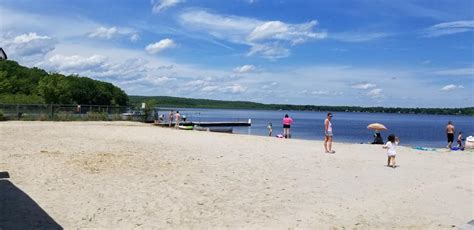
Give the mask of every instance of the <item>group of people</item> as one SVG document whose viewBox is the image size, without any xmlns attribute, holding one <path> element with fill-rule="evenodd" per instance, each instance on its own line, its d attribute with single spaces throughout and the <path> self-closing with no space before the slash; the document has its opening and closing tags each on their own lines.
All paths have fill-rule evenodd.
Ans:
<svg viewBox="0 0 474 230">
<path fill-rule="evenodd" d="M 374 141 L 372 144 L 384 144 L 383 146 L 384 149 L 387 149 L 387 166 L 389 167 L 396 168 L 395 155 L 396 157 L 396 148 L 400 142 L 399 138 L 393 134 L 389 135 L 388 140 L 385 144 L 384 143 L 381 134 L 378 132 L 376 132 Z M 328 113 L 324 121 L 324 142 L 323 142 L 325 153 L 329 153 L 333 154 L 336 152 L 332 149 L 333 135 L 333 129 L 331 121 L 334 114 Z M 290 128 L 293 123 L 293 119 L 286 113 L 282 121 L 283 129 L 283 135 L 280 134 L 276 137 L 287 138 L 291 138 Z M 268 128 L 268 135 L 272 137 L 273 130 L 272 123 L 268 123 L 267 130 Z"/>
<path fill-rule="evenodd" d="M 328 153 L 335 153 L 335 152 L 332 148 L 332 141 L 333 133 L 331 120 L 333 115 L 331 114 L 333 113 L 328 113 L 326 118 L 324 122 L 324 134 L 325 138 L 324 143 L 325 152 Z M 283 134 L 278 134 L 277 137 L 284 138 L 291 138 L 291 134 L 290 132 L 291 126 L 293 123 L 293 119 L 287 114 L 286 113 L 282 121 L 283 129 Z M 272 136 L 273 132 L 273 126 L 271 122 L 267 124 L 268 136 Z"/>
<path fill-rule="evenodd" d="M 283 134 L 278 134 L 277 137 L 282 138 L 291 138 L 291 136 L 290 129 L 293 122 L 293 120 L 287 113 L 284 117 L 282 122 L 283 126 Z M 272 136 L 273 130 L 273 126 L 271 122 L 269 122 L 267 126 L 268 134 L 268 136 Z"/>
<path fill-rule="evenodd" d="M 384 149 L 387 149 L 387 166 L 393 168 L 397 167 L 395 163 L 396 149 L 400 142 L 399 138 L 392 134 L 388 136 L 386 144 L 383 139 L 379 131 L 374 134 L 374 141 L 370 144 L 381 144 Z M 324 142 L 323 142 L 325 153 L 330 153 L 334 154 L 336 152 L 332 149 L 333 135 L 333 129 L 331 121 L 333 116 L 333 113 L 327 113 L 327 116 L 324 121 Z M 284 138 L 291 138 L 290 128 L 293 123 L 293 119 L 286 113 L 282 120 L 283 130 L 283 134 L 278 134 L 277 137 Z M 179 111 L 170 111 L 168 117 L 169 123 L 169 127 L 172 127 L 174 120 L 175 127 L 178 128 L 181 121 L 185 121 L 185 117 L 180 115 Z M 454 141 L 455 128 L 452 122 L 449 120 L 446 130 L 448 142 L 447 148 L 451 149 Z M 462 148 L 462 132 L 459 132 L 457 139 L 458 148 Z M 272 123 L 268 123 L 267 127 L 269 136 L 272 136 L 273 132 L 273 127 Z M 164 120 L 164 114 L 160 119 Z"/>
<path fill-rule="evenodd" d="M 447 140 L 448 144 L 446 147 L 449 149 L 452 149 L 453 147 L 452 145 L 454 141 L 455 129 L 455 128 L 452 121 L 448 121 L 448 123 L 446 127 Z M 457 144 L 458 144 L 457 148 L 459 149 L 463 149 L 463 139 L 462 132 L 459 132 L 457 138 Z"/>
<path fill-rule="evenodd" d="M 172 109 L 168 114 L 168 121 L 169 127 L 172 127 L 174 121 L 174 125 L 176 129 L 179 128 L 180 123 L 186 121 L 186 117 L 185 115 L 181 116 L 181 115 L 179 112 L 179 111 L 174 112 Z M 164 114 L 161 114 L 159 118 L 159 120 L 161 123 L 164 122 Z"/>
</svg>

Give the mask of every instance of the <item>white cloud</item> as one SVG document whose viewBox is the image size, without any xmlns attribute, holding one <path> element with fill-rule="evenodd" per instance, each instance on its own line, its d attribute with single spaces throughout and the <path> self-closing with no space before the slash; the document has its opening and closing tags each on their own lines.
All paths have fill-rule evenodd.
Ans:
<svg viewBox="0 0 474 230">
<path fill-rule="evenodd" d="M 196 87 L 201 88 L 209 85 L 210 83 L 206 81 L 200 79 L 198 80 L 193 80 L 188 82 L 184 84 L 184 86 L 193 88 Z"/>
<path fill-rule="evenodd" d="M 228 86 L 223 88 L 222 91 L 223 93 L 227 93 L 228 92 L 236 94 L 243 93 L 247 90 L 247 87 L 245 87 L 239 84 L 233 84 L 235 85 Z"/>
<path fill-rule="evenodd" d="M 472 31 L 474 28 L 474 21 L 470 20 L 472 21 L 460 21 L 446 22 L 434 25 L 428 28 L 423 31 L 424 37 L 437 37 L 447 35 Z"/>
<path fill-rule="evenodd" d="M 95 69 L 100 67 L 104 65 L 107 59 L 103 56 L 97 55 L 93 55 L 89 57 L 85 57 L 77 55 L 69 56 L 59 55 L 55 55 L 50 57 L 48 61 L 50 66 L 57 70 L 66 71 L 75 71 L 80 70 Z"/>
<path fill-rule="evenodd" d="M 313 91 L 309 93 L 310 95 L 315 96 L 329 96 L 331 95 L 336 96 L 345 94 L 342 92 L 334 91 L 320 90 L 316 90 L 318 91 Z M 302 92 L 306 91 L 307 94 L 307 90 L 305 90 Z"/>
<path fill-rule="evenodd" d="M 155 54 L 167 49 L 171 48 L 176 47 L 176 43 L 171 39 L 167 38 L 162 40 L 161 40 L 158 42 L 150 44 L 145 48 L 146 51 L 151 54 Z"/>
<path fill-rule="evenodd" d="M 270 59 L 287 57 L 290 53 L 288 46 L 300 44 L 312 40 L 323 39 L 327 37 L 326 32 L 316 32 L 314 29 L 318 22 L 314 20 L 309 22 L 298 24 L 292 24 L 279 21 L 263 21 L 252 18 L 229 15 L 214 14 L 203 10 L 188 10 L 180 15 L 179 19 L 182 25 L 191 30 L 207 33 L 213 37 L 237 44 L 242 44 L 250 46 L 250 50 L 247 55 L 259 55 Z"/>
<path fill-rule="evenodd" d="M 291 54 L 289 49 L 284 47 L 277 43 L 272 43 L 274 44 L 257 44 L 253 45 L 248 53 L 249 56 L 257 54 L 265 58 L 271 59 L 275 59 L 287 57 Z"/>
<path fill-rule="evenodd" d="M 139 84 L 145 86 L 151 86 L 149 85 L 156 86 L 161 86 L 167 83 L 177 80 L 178 79 L 170 77 L 164 76 L 145 76 L 147 77 L 143 77 L 133 80 L 126 81 L 122 82 L 122 84 L 127 85 L 134 85 Z"/>
<path fill-rule="evenodd" d="M 154 76 L 158 73 L 164 73 L 168 71 L 162 71 L 159 66 L 157 67 L 149 66 L 146 60 L 135 58 L 131 58 L 119 60 L 115 60 L 113 58 L 95 54 L 89 55 L 71 55 L 55 54 L 35 65 L 47 70 L 60 72 L 64 74 L 75 74 L 95 78 L 108 78 L 114 81 L 120 81 L 126 79 L 137 79 L 144 78 L 147 76 Z"/>
<path fill-rule="evenodd" d="M 41 36 L 34 32 L 24 34 L 13 37 L 8 34 L 0 39 L 4 40 L 3 41 L 4 49 L 8 54 L 12 54 L 11 56 L 15 57 L 19 57 L 32 56 L 37 55 L 42 56 L 55 49 L 54 48 L 57 43 L 56 39 L 46 36 Z"/>
<path fill-rule="evenodd" d="M 314 95 L 329 95 L 330 94 L 329 91 L 312 91 L 311 94 Z"/>
<path fill-rule="evenodd" d="M 341 41 L 346 42 L 356 43 L 361 42 L 366 42 L 376 40 L 387 37 L 392 35 L 390 33 L 376 32 L 344 32 L 340 33 L 330 34 L 330 38 Z"/>
<path fill-rule="evenodd" d="M 447 76 L 474 76 L 474 67 L 468 67 L 466 68 L 448 69 L 440 70 L 431 72 L 434 73 L 432 74 Z"/>
<path fill-rule="evenodd" d="M 213 92 L 219 89 L 219 86 L 214 85 L 212 86 L 206 86 L 201 89 L 201 91 L 206 92 Z"/>
<path fill-rule="evenodd" d="M 375 84 L 369 83 L 359 83 L 357 84 L 353 84 L 351 87 L 355 89 L 361 89 L 366 90 L 371 88 L 375 88 L 376 86 Z"/>
<path fill-rule="evenodd" d="M 265 84 L 260 88 L 264 89 L 268 89 L 275 88 L 277 85 L 278 87 L 278 82 L 271 82 L 266 84 Z"/>
<path fill-rule="evenodd" d="M 140 37 L 138 34 L 133 34 L 130 38 L 131 41 L 134 42 L 138 41 Z"/>
<path fill-rule="evenodd" d="M 220 81 L 216 81 L 216 78 L 208 77 L 208 78 L 193 80 L 187 82 L 180 87 L 182 90 L 191 92 L 196 91 L 204 92 L 208 94 L 219 93 L 228 93 L 237 94 L 245 92 L 248 88 L 243 86 L 238 83 L 231 83 L 231 84 L 224 82 Z"/>
<path fill-rule="evenodd" d="M 0 12 L 1 18 L 0 23 L 1 33 L 4 34 L 8 32 L 18 33 L 33 32 L 33 31 L 39 34 L 46 34 L 50 37 L 60 39 L 78 36 L 82 36 L 97 28 L 99 24 L 84 17 L 74 17 L 69 14 L 60 14 L 61 16 L 57 14 L 33 13 L 30 11 L 23 11 L 16 8 L 10 8 L 4 4 L 0 8 Z"/>
<path fill-rule="evenodd" d="M 184 0 L 153 0 L 151 1 L 152 7 L 152 12 L 155 13 L 159 13 L 165 10 L 178 4 L 179 3 L 184 2 Z"/>
<path fill-rule="evenodd" d="M 270 63 L 265 72 L 259 68 L 259 78 L 230 78 L 228 70 L 212 66 L 192 65 L 167 59 L 159 55 L 147 55 L 143 50 L 148 43 L 139 50 L 118 45 L 114 42 L 104 42 L 98 43 L 92 39 L 84 39 L 84 35 L 88 35 L 104 25 L 84 18 L 46 14 L 27 14 L 1 7 L 0 14 L 5 15 L 0 22 L 4 38 L 10 31 L 8 42 L 13 43 L 15 36 L 35 32 L 37 37 L 30 35 L 31 40 L 26 36 L 18 38 L 19 44 L 53 40 L 57 42 L 44 52 L 33 52 L 41 56 L 43 66 L 49 65 L 46 71 L 59 71 L 63 73 L 74 73 L 94 78 L 100 78 L 118 85 L 131 94 L 154 95 L 185 95 L 189 97 L 202 97 L 215 93 L 211 98 L 260 100 L 264 102 L 280 103 L 285 100 L 294 103 L 323 104 L 328 103 L 338 105 L 372 105 L 373 100 L 367 100 L 367 93 L 384 85 L 391 85 L 377 93 L 392 102 L 394 106 L 472 106 L 471 100 L 462 99 L 473 97 L 468 82 L 463 86 L 467 89 L 457 91 L 447 99 L 440 89 L 444 86 L 428 82 L 429 78 L 437 75 L 456 76 L 473 76 L 472 67 L 457 69 L 437 69 L 418 66 L 406 69 L 389 68 L 359 68 L 355 66 L 312 65 L 296 66 L 292 64 Z M 292 24 L 282 21 L 276 25 L 273 32 L 269 23 L 267 29 L 262 25 L 268 22 L 275 22 L 279 18 L 266 21 L 250 18 L 211 14 L 213 16 L 220 16 L 222 20 L 198 21 L 194 23 L 182 23 L 191 30 L 197 30 L 196 36 L 209 38 L 202 33 L 206 33 L 225 46 L 232 43 L 247 46 L 249 51 L 258 46 L 267 47 L 260 53 L 256 51 L 252 55 L 263 55 L 267 49 L 268 57 L 289 56 L 293 45 L 317 39 L 304 35 L 297 35 L 298 39 L 286 35 L 285 28 Z M 324 96 L 310 96 L 311 91 L 322 93 L 329 89 L 329 96 L 334 92 L 344 92 L 344 97 L 333 97 L 329 100 Z M 351 88 L 346 82 L 378 84 L 363 91 Z M 202 80 L 202 86 L 181 90 L 187 81 Z M 18 61 L 22 65 L 38 66 L 36 62 Z M 309 32 L 317 32 L 318 27 L 314 25 Z M 7 39 L 0 39 L 4 50 Z M 133 40 L 131 34 L 120 38 Z M 309 89 L 305 95 L 298 94 L 305 89 Z M 261 89 L 266 85 L 270 85 L 266 91 Z M 280 47 L 280 52 L 270 51 Z M 397 81 L 390 80 L 396 75 Z M 10 50 L 6 52 L 13 58 Z M 271 82 L 275 82 L 275 87 L 271 86 Z M 259 25 L 262 30 L 255 30 Z M 233 94 L 243 92 L 240 96 Z M 119 32 L 122 27 L 116 26 Z"/>
<path fill-rule="evenodd" d="M 443 91 L 453 91 L 458 89 L 462 89 L 465 88 L 461 85 L 456 85 L 450 84 L 448 85 L 447 85 L 441 88 L 440 90 Z"/>
<path fill-rule="evenodd" d="M 130 40 L 134 42 L 138 40 L 140 38 L 139 37 L 138 33 L 133 30 L 126 28 L 122 28 L 112 27 L 108 28 L 104 27 L 98 27 L 92 32 L 88 34 L 88 37 L 92 38 L 96 38 L 109 39 L 116 38 L 124 36 L 129 37 Z"/>
<path fill-rule="evenodd" d="M 312 31 L 312 28 L 317 25 L 317 21 L 311 21 L 307 23 L 298 24 L 294 25 L 284 23 L 280 21 L 267 21 L 269 22 L 264 22 L 253 29 L 251 33 L 247 36 L 247 40 L 253 42 L 265 40 L 285 40 L 289 41 L 293 44 L 303 43 L 307 40 L 313 38 L 322 39 L 326 37 L 326 33 L 317 33 Z"/>
<path fill-rule="evenodd" d="M 373 98 L 381 98 L 382 96 L 382 94 L 381 94 L 383 90 L 379 88 L 375 88 L 377 89 L 373 89 L 368 92 L 367 95 Z"/>
<path fill-rule="evenodd" d="M 253 31 L 248 35 L 247 39 L 250 41 L 255 41 L 267 39 L 272 38 L 279 36 L 283 36 L 288 33 L 289 28 L 286 24 L 279 21 L 269 21 L 255 27 Z"/>
<path fill-rule="evenodd" d="M 96 37 L 101 38 L 105 38 L 109 39 L 113 37 L 114 35 L 118 34 L 118 31 L 116 27 L 107 28 L 103 27 L 99 27 L 93 32 L 89 34 L 89 37 L 95 38 Z"/>
<path fill-rule="evenodd" d="M 252 72 L 256 70 L 256 67 L 252 65 L 245 65 L 238 67 L 234 68 L 234 70 L 233 71 L 237 73 L 248 73 Z"/>
</svg>

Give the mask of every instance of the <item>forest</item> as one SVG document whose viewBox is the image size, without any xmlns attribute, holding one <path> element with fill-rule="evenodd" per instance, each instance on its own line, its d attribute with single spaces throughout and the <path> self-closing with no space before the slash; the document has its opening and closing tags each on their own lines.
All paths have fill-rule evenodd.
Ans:
<svg viewBox="0 0 474 230">
<path fill-rule="evenodd" d="M 474 107 L 462 108 L 398 108 L 376 107 L 343 106 L 306 105 L 273 104 L 267 104 L 244 101 L 225 101 L 219 100 L 197 99 L 173 97 L 161 96 L 129 96 L 131 106 L 132 105 L 137 105 L 143 102 L 148 102 L 160 107 L 189 108 L 205 108 L 228 109 L 244 109 L 267 110 L 286 110 L 309 111 L 320 111 L 343 112 L 356 112 L 379 113 L 392 113 L 415 114 L 466 115 L 474 115 Z"/>
<path fill-rule="evenodd" d="M 122 89 L 110 83 L 96 80 L 90 78 L 73 75 L 66 76 L 59 73 L 49 73 L 37 67 L 30 68 L 19 65 L 17 62 L 9 60 L 2 60 L 0 63 L 0 103 L 37 104 L 76 104 L 99 105 L 118 105 L 125 106 L 128 102 L 128 96 Z"/>
</svg>

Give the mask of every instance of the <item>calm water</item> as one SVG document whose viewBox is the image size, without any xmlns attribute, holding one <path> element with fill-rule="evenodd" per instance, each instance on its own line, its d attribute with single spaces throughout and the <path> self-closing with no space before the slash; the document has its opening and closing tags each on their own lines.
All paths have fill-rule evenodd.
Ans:
<svg viewBox="0 0 474 230">
<path fill-rule="evenodd" d="M 332 121 L 335 141 L 357 143 L 373 141 L 373 131 L 367 130 L 366 126 L 371 123 L 377 122 L 385 125 L 389 130 L 381 133 L 385 141 L 389 134 L 393 133 L 400 137 L 402 145 L 411 146 L 444 147 L 447 143 L 446 142 L 445 128 L 448 120 L 453 121 L 456 128 L 456 134 L 455 138 L 457 138 L 457 132 L 462 131 L 464 137 L 474 134 L 474 117 L 462 116 L 431 115 L 394 114 L 367 113 L 335 112 Z M 291 128 L 292 138 L 315 140 L 323 140 L 323 122 L 326 116 L 326 112 L 292 111 L 275 111 L 241 110 L 205 109 L 179 109 L 180 113 L 187 116 L 188 120 L 195 121 L 246 121 L 252 119 L 252 127 L 234 127 L 234 133 L 248 134 L 253 135 L 267 135 L 267 126 L 268 122 L 272 122 L 273 126 L 273 136 L 283 132 L 281 122 L 283 116 L 287 113 L 294 119 L 294 123 Z M 160 113 L 168 113 L 164 110 L 160 110 Z"/>
</svg>

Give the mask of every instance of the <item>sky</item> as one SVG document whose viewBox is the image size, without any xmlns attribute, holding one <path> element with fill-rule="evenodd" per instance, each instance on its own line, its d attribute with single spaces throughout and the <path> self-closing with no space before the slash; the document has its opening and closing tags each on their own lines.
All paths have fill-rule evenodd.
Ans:
<svg viewBox="0 0 474 230">
<path fill-rule="evenodd" d="M 0 5 L 0 45 L 12 60 L 26 66 L 36 66 L 51 72 L 75 74 L 113 83 L 130 95 L 171 96 L 225 100 L 241 100 L 265 103 L 402 107 L 463 107 L 474 106 L 474 0 L 402 0 L 398 1 L 386 0 L 208 0 L 63 0 L 1 0 Z"/>
</svg>

